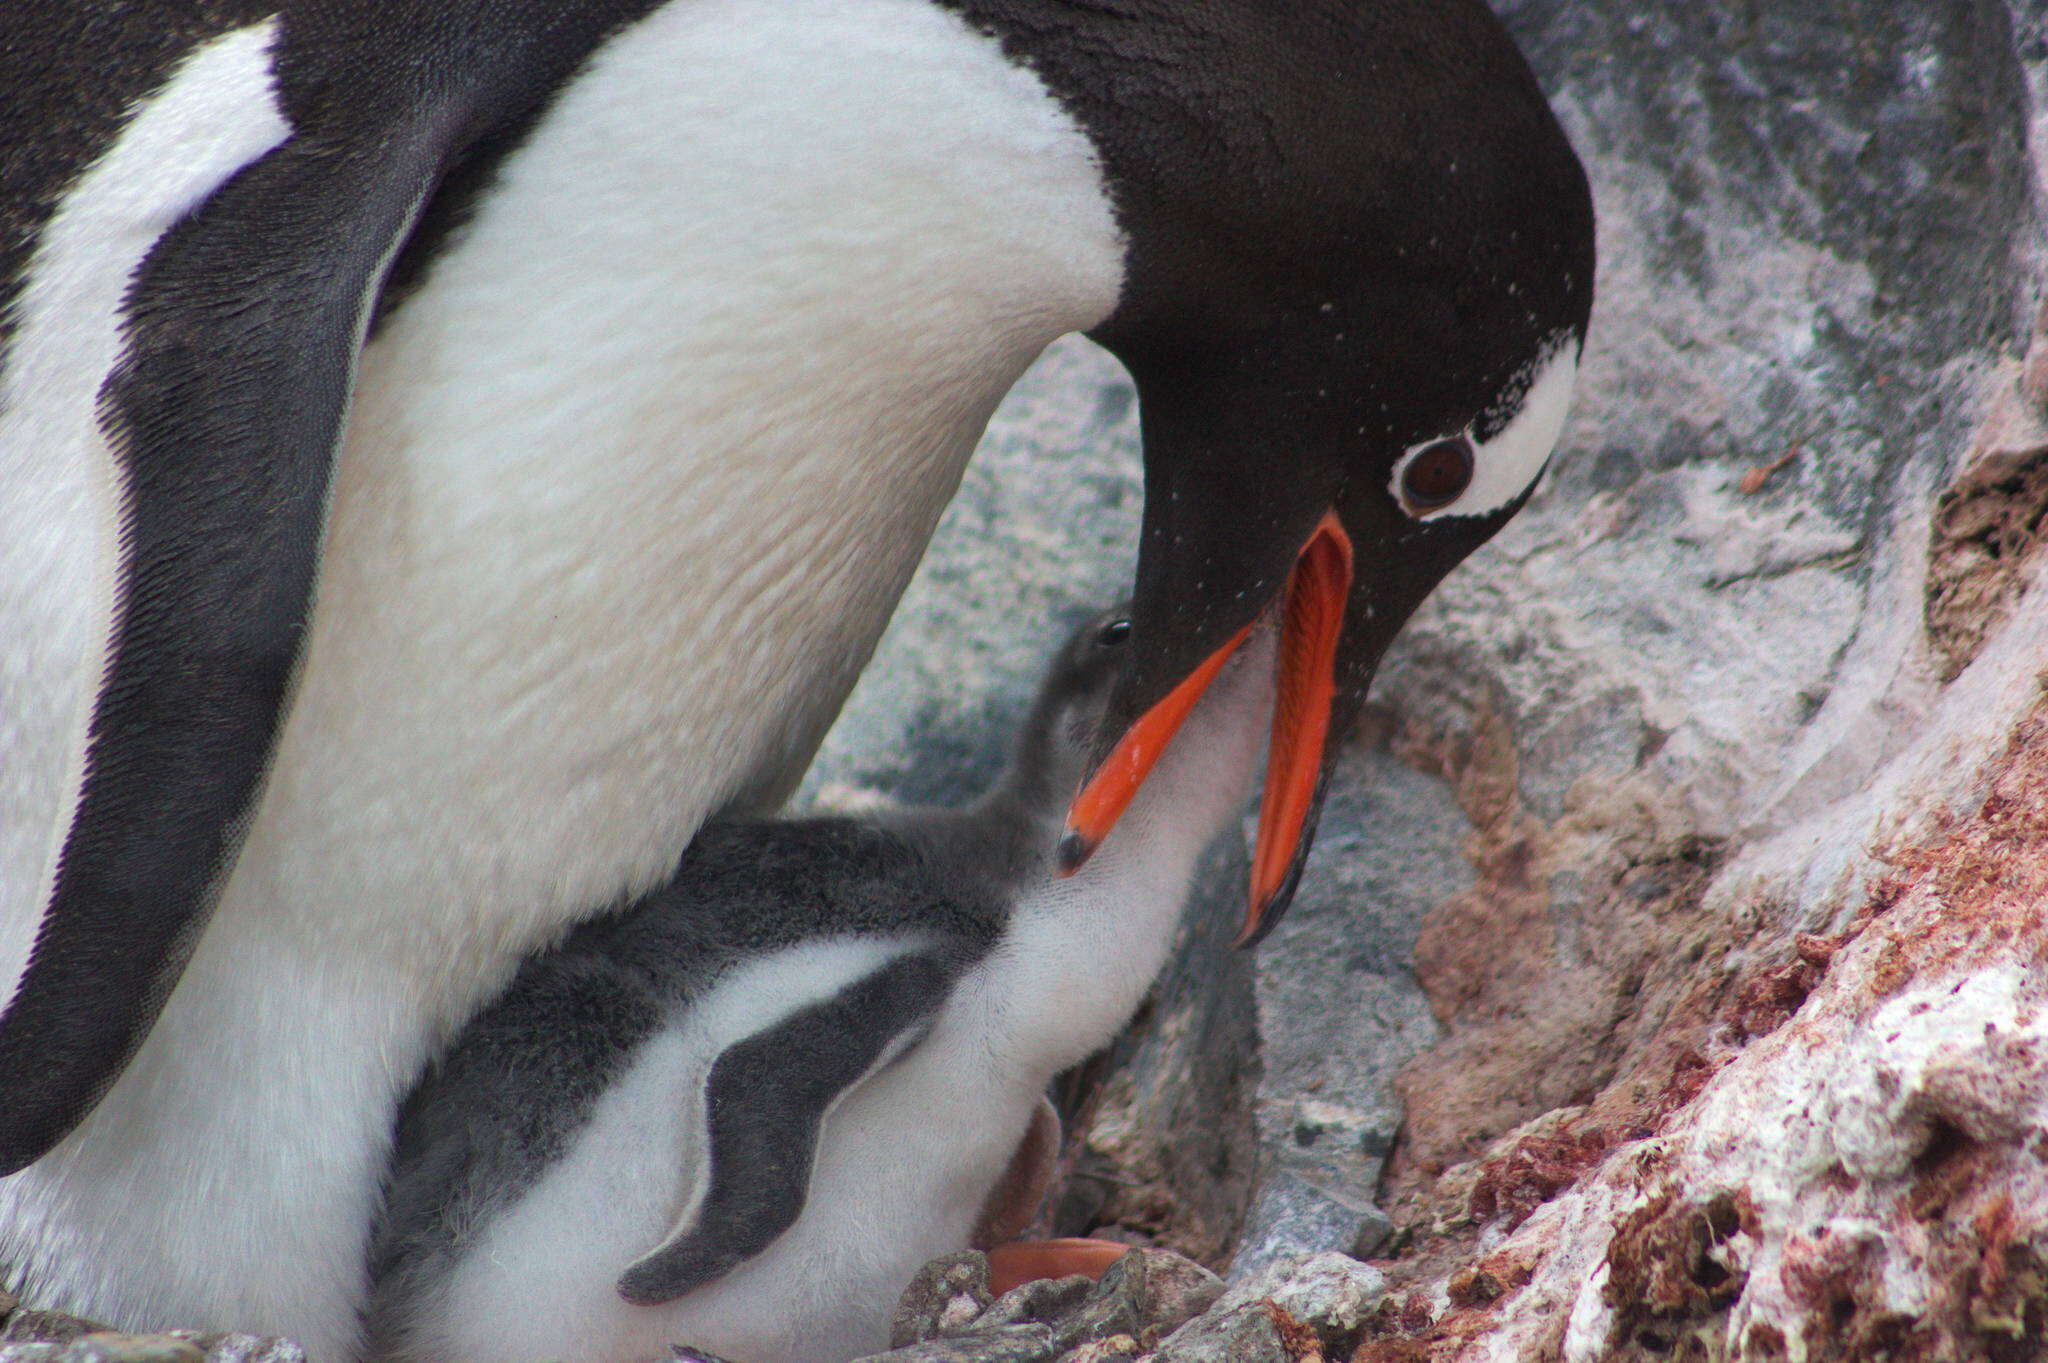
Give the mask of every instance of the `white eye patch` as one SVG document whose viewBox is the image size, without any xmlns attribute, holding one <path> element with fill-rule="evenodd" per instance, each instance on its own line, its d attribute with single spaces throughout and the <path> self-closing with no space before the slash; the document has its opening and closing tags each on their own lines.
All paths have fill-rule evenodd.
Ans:
<svg viewBox="0 0 2048 1363">
<path fill-rule="evenodd" d="M 1479 441 L 1470 425 L 1461 433 L 1472 450 L 1473 469 L 1469 483 L 1455 499 L 1426 510 L 1417 509 L 1402 491 L 1409 467 L 1420 454 L 1447 439 L 1441 435 L 1409 447 L 1394 465 L 1388 489 L 1396 502 L 1418 521 L 1487 515 L 1510 505 L 1529 488 L 1546 465 L 1567 417 L 1575 381 L 1578 343 L 1568 336 L 1532 366 L 1534 371 L 1511 418 L 1490 439 Z"/>
</svg>

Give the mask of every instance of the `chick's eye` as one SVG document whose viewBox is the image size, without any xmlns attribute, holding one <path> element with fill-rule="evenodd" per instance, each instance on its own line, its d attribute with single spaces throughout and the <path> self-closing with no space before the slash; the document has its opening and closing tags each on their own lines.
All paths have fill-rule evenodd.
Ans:
<svg viewBox="0 0 2048 1363">
<path fill-rule="evenodd" d="M 1444 507 L 1457 500 L 1470 485 L 1474 471 L 1474 456 L 1469 442 L 1461 436 L 1438 441 L 1417 452 L 1402 471 L 1400 489 L 1402 499 L 1411 513 L 1424 513 Z"/>
<path fill-rule="evenodd" d="M 1125 642 L 1131 633 L 1131 622 L 1127 619 L 1117 619 L 1103 626 L 1098 634 L 1096 642 L 1099 646 L 1107 648 L 1119 646 Z"/>
</svg>

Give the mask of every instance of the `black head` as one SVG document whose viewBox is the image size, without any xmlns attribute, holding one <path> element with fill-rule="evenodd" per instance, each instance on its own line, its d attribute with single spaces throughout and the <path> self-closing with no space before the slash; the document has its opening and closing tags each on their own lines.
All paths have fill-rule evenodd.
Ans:
<svg viewBox="0 0 2048 1363">
<path fill-rule="evenodd" d="M 1112 703 L 1096 774 L 1072 811 L 1079 856 L 1107 833 L 1148 768 L 1132 754 L 1157 753 L 1250 620 L 1269 607 L 1284 610 L 1282 693 L 1255 867 L 1251 928 L 1278 918 L 1309 841 L 1330 742 L 1350 721 L 1389 640 L 1438 580 L 1519 510 L 1562 425 L 1592 299 L 1593 213 L 1585 175 L 1521 56 L 1482 0 L 1099 0 L 954 0 L 1038 72 L 1094 141 L 1127 243 L 1125 283 L 1116 311 L 1092 334 L 1129 368 L 1141 396 L 1148 492 L 1132 616 L 1141 645 Z"/>
</svg>

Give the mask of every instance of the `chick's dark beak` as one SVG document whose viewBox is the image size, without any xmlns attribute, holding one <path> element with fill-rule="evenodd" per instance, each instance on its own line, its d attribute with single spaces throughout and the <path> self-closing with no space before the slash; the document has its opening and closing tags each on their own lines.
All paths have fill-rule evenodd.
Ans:
<svg viewBox="0 0 2048 1363">
<path fill-rule="evenodd" d="M 1339 651 L 1353 576 L 1353 542 L 1335 512 L 1327 510 L 1299 551 L 1272 606 L 1279 614 L 1275 710 L 1253 862 L 1247 916 L 1237 940 L 1240 947 L 1253 945 L 1274 927 L 1290 902 L 1313 836 L 1323 796 L 1326 756 L 1332 733 Z M 1073 802 L 1059 854 L 1063 872 L 1073 872 L 1109 833 L 1204 692 L 1251 631 L 1249 621 L 1239 627 L 1127 727 Z"/>
</svg>

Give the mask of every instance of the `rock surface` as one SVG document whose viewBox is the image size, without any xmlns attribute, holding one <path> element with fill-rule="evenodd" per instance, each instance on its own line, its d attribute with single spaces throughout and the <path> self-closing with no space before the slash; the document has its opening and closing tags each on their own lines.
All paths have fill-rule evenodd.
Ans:
<svg viewBox="0 0 2048 1363">
<path fill-rule="evenodd" d="M 0 1290 L 0 1363 L 306 1363 L 304 1351 L 293 1341 L 243 1334 L 205 1334 L 182 1330 L 151 1334 L 131 1334 L 113 1331 L 96 1322 L 54 1312 L 24 1309 L 13 1295 Z"/>
<path fill-rule="evenodd" d="M 956 1360 L 1005 1359 L 1025 1363 L 1104 1363 L 1113 1359 L 1146 1359 L 1156 1363 L 1292 1363 L 1305 1357 L 1343 1357 L 1379 1303 L 1387 1283 L 1380 1271 L 1341 1254 L 1329 1252 L 1278 1259 L 1251 1280 L 1230 1288 L 1198 1264 L 1169 1252 L 1137 1248 L 1116 1262 L 1097 1284 L 1079 1277 L 1029 1283 L 991 1302 L 985 1257 L 971 1250 L 932 1261 L 906 1292 L 892 1331 L 895 1348 L 864 1363 L 952 1363 Z"/>
<path fill-rule="evenodd" d="M 1100 1363 L 1113 1359 L 1151 1356 L 1161 1343 L 1218 1302 L 1225 1290 L 1219 1278 L 1191 1261 L 1166 1251 L 1137 1249 L 1117 1260 L 1097 1283 L 1079 1276 L 1027 1283 L 992 1300 L 986 1257 L 968 1250 L 932 1261 L 906 1291 L 892 1326 L 892 1351 L 872 1357 L 876 1363 L 949 1363 L 953 1360 L 1005 1359 L 1023 1363 Z"/>
</svg>

